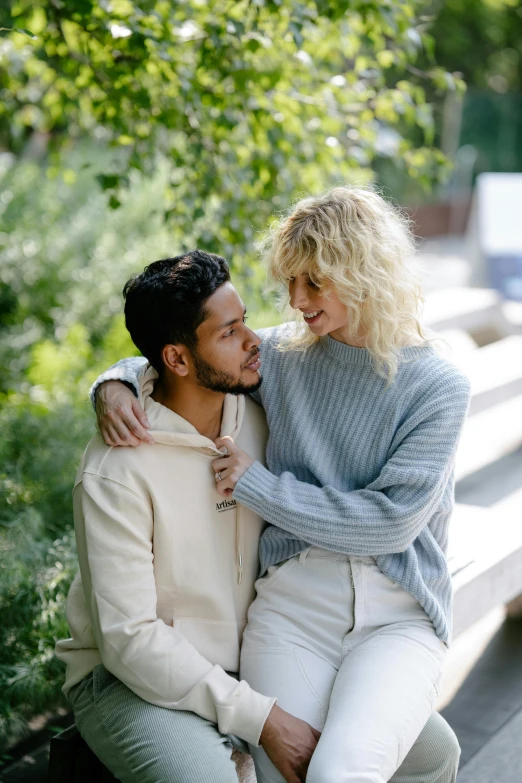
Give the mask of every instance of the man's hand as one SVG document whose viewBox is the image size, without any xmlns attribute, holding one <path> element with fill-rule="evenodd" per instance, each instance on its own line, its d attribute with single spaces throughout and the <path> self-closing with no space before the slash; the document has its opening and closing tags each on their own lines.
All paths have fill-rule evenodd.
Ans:
<svg viewBox="0 0 522 783">
<path fill-rule="evenodd" d="M 309 763 L 321 734 L 306 722 L 291 715 L 280 708 L 275 704 L 264 725 L 260 739 L 260 743 L 267 755 L 288 783 L 301 783 L 305 781 Z"/>
<path fill-rule="evenodd" d="M 106 381 L 97 388 L 95 396 L 96 404 L 96 412 L 99 430 L 106 444 L 110 446 L 138 446 L 143 442 L 154 443 L 153 437 L 146 431 L 150 426 L 146 414 L 131 390 L 119 381 Z"/>
<path fill-rule="evenodd" d="M 224 456 L 213 461 L 212 465 L 216 479 L 217 489 L 220 495 L 226 497 L 232 494 L 237 483 L 241 477 L 254 461 L 248 454 L 240 449 L 235 443 L 231 437 L 225 436 L 216 440 L 215 443 L 218 449 L 225 447 L 227 452 Z"/>
</svg>

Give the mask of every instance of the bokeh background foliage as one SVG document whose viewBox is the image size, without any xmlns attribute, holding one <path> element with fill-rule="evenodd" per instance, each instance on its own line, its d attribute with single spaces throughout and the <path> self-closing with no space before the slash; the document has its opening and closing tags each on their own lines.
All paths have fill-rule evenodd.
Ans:
<svg viewBox="0 0 522 783">
<path fill-rule="evenodd" d="M 88 384 L 105 365 L 134 351 L 123 326 L 121 292 L 124 281 L 150 261 L 197 246 L 222 253 L 230 260 L 236 281 L 249 306 L 254 327 L 278 317 L 263 293 L 263 272 L 253 252 L 256 235 L 273 215 L 305 192 L 317 192 L 340 181 L 368 181 L 383 160 L 427 189 L 448 170 L 437 142 L 437 101 L 446 91 L 463 91 L 461 77 L 436 64 L 431 9 L 415 0 L 334 0 L 145 1 L 115 0 L 17 0 L 0 20 L 0 494 L 0 750 L 22 735 L 32 714 L 59 705 L 62 669 L 53 656 L 54 641 L 67 633 L 64 615 L 65 596 L 76 566 L 70 495 L 78 458 L 94 427 L 87 399 Z"/>
</svg>

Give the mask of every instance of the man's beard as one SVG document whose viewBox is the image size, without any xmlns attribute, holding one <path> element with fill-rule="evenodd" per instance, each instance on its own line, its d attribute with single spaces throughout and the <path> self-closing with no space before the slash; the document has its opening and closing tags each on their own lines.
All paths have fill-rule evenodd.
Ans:
<svg viewBox="0 0 522 783">
<path fill-rule="evenodd" d="M 202 357 L 195 348 L 192 352 L 192 356 L 196 373 L 196 378 L 199 386 L 216 392 L 235 395 L 242 395 L 251 393 L 257 390 L 261 386 L 262 378 L 250 385 L 238 381 L 232 374 L 215 368 Z M 252 356 L 250 360 L 259 353 L 256 351 Z"/>
</svg>

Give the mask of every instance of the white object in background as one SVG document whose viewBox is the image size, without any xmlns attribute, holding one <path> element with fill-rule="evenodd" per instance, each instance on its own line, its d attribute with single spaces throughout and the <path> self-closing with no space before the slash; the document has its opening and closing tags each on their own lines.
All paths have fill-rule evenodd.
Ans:
<svg viewBox="0 0 522 783">
<path fill-rule="evenodd" d="M 522 253 L 522 173 L 484 173 L 477 178 L 478 215 L 478 229 L 480 242 L 483 252 L 487 255 L 510 255 Z"/>
<path fill-rule="evenodd" d="M 494 287 L 507 299 L 522 301 L 522 173 L 485 173 L 478 177 L 469 223 L 468 234 L 472 271 L 472 285 Z"/>
</svg>

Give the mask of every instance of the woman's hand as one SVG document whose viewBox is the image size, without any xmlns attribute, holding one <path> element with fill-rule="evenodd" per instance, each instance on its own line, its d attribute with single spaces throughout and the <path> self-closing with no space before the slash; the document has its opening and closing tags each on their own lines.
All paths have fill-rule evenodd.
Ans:
<svg viewBox="0 0 522 783">
<path fill-rule="evenodd" d="M 100 432 L 106 444 L 110 446 L 138 446 L 143 442 L 154 443 L 153 437 L 146 431 L 150 426 L 145 412 L 131 390 L 119 381 L 106 381 L 99 386 L 95 395 L 97 420 Z"/>
<path fill-rule="evenodd" d="M 218 493 L 225 497 L 230 496 L 240 478 L 255 461 L 246 453 L 237 446 L 231 437 L 226 436 L 216 440 L 215 443 L 218 449 L 226 447 L 227 452 L 224 456 L 213 461 L 212 465 L 215 475 Z"/>
</svg>

